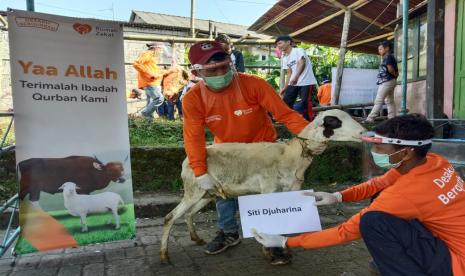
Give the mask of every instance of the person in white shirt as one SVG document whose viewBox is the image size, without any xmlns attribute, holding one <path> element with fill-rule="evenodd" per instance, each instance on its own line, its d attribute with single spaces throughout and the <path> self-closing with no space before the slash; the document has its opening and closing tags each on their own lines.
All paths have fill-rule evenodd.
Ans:
<svg viewBox="0 0 465 276">
<path fill-rule="evenodd" d="M 300 97 L 303 111 L 303 117 L 310 121 L 313 119 L 312 104 L 312 95 L 317 82 L 312 69 L 312 64 L 304 49 L 292 47 L 293 40 L 289 35 L 284 35 L 276 38 L 275 42 L 277 47 L 283 52 L 281 63 L 282 68 L 288 70 L 288 76 L 284 88 L 280 91 L 286 104 L 292 109 L 298 96 Z"/>
</svg>

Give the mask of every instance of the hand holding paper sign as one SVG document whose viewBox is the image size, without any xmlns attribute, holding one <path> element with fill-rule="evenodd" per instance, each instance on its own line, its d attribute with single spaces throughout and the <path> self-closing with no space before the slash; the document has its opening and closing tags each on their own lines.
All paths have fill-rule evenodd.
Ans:
<svg viewBox="0 0 465 276">
<path fill-rule="evenodd" d="M 265 247 L 280 247 L 284 248 L 286 247 L 287 237 L 286 237 L 279 235 L 275 235 L 262 233 L 258 233 L 256 229 L 255 228 L 251 228 L 250 232 L 251 232 L 254 238 Z"/>
<path fill-rule="evenodd" d="M 311 196 L 315 197 L 315 200 L 314 205 L 317 206 L 331 205 L 337 203 L 342 202 L 342 194 L 338 192 L 333 193 L 321 192 L 303 192 L 302 194 L 306 196 Z"/>
</svg>

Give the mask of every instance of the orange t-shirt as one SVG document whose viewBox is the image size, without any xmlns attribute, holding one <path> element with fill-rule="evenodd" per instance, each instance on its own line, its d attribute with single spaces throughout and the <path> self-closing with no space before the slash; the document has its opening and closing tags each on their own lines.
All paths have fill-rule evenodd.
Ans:
<svg viewBox="0 0 465 276">
<path fill-rule="evenodd" d="M 276 120 L 284 124 L 292 132 L 297 134 L 307 126 L 308 122 L 301 115 L 290 109 L 287 106 L 269 84 L 263 79 L 250 75 L 238 73 L 234 78 L 231 84 L 225 90 L 216 93 L 209 90 L 202 81 L 198 83 L 189 90 L 183 98 L 184 130 L 184 141 L 189 163 L 196 176 L 204 175 L 207 171 L 206 158 L 205 127 L 208 127 L 215 137 L 215 143 L 236 142 L 244 143 L 261 142 L 274 142 L 276 138 L 276 132 L 267 111 L 271 112 Z"/>
<path fill-rule="evenodd" d="M 321 85 L 318 90 L 317 97 L 320 105 L 327 105 L 331 104 L 331 83 L 328 83 Z"/>
<path fill-rule="evenodd" d="M 142 89 L 148 86 L 160 86 L 162 77 L 163 75 L 157 64 L 153 51 L 149 50 L 142 53 L 134 63 L 133 66 L 138 72 L 138 88 Z"/>
<path fill-rule="evenodd" d="M 368 198 L 375 193 L 382 190 L 379 196 L 368 206 L 352 217 L 346 222 L 336 227 L 330 228 L 320 232 L 307 233 L 288 238 L 287 245 L 291 247 L 317 248 L 335 245 L 351 241 L 360 238 L 359 225 L 361 216 L 368 211 L 382 211 L 403 219 L 417 219 L 436 237 L 445 242 L 449 249 L 451 256 L 453 275 L 465 275 L 465 193 L 464 182 L 446 159 L 436 154 L 429 153 L 425 164 L 415 167 L 405 175 L 401 175 L 397 170 L 393 169 L 382 176 L 343 191 L 343 201 L 357 201 Z"/>
</svg>

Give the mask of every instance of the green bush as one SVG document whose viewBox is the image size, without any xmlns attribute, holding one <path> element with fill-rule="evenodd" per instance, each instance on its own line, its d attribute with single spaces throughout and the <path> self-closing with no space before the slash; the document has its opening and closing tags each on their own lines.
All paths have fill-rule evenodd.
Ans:
<svg viewBox="0 0 465 276">
<path fill-rule="evenodd" d="M 153 122 L 138 117 L 136 118 L 130 118 L 128 122 L 130 142 L 131 146 L 178 146 L 183 144 L 183 129 L 182 122 L 178 120 L 174 121 L 159 119 L 154 120 Z M 213 141 L 213 137 L 207 129 L 206 136 L 207 142 Z"/>
</svg>

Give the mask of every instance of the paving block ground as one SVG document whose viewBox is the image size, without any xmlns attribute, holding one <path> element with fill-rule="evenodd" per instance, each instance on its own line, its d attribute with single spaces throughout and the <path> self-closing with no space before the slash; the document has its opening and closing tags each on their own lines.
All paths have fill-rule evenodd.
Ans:
<svg viewBox="0 0 465 276">
<path fill-rule="evenodd" d="M 271 266 L 261 253 L 261 246 L 252 239 L 245 239 L 237 246 L 229 249 L 221 254 L 212 256 L 203 254 L 203 247 L 197 245 L 191 241 L 184 220 L 179 220 L 173 228 L 169 243 L 169 252 L 172 264 L 162 265 L 159 258 L 160 241 L 163 223 L 163 218 L 137 218 L 137 237 L 133 240 L 122 241 L 47 252 L 14 257 L 9 254 L 0 259 L 0 275 L 16 276 L 21 275 L 30 275 L 34 276 L 51 275 L 76 276 L 113 275 L 222 275 L 305 275 L 326 276 L 335 275 L 354 276 L 373 275 L 368 268 L 369 254 L 362 240 L 348 243 L 344 245 L 315 250 L 293 249 L 293 258 L 291 264 L 277 267 Z M 324 228 L 336 225 L 344 221 L 366 205 L 366 202 L 320 208 L 321 220 Z M 199 236 L 208 241 L 214 237 L 216 232 L 216 211 L 210 210 L 196 216 L 195 223 Z"/>
</svg>

